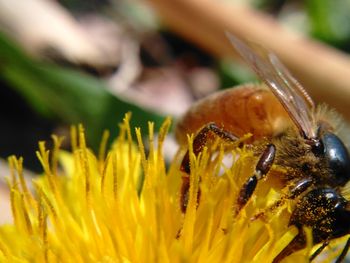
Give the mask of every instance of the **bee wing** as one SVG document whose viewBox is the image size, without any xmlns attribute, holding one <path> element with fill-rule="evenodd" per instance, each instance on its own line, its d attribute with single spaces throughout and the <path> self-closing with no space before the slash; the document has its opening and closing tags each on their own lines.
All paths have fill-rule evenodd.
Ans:
<svg viewBox="0 0 350 263">
<path fill-rule="evenodd" d="M 298 81 L 292 76 L 290 72 L 282 63 L 274 53 L 270 53 L 269 55 L 271 63 L 274 65 L 276 70 L 279 71 L 282 78 L 286 79 L 286 81 L 292 83 L 289 85 L 294 85 L 295 88 L 299 91 L 301 96 L 303 96 L 305 100 L 309 105 L 309 106 L 312 110 L 315 106 L 315 105 L 312 99 L 306 91 Z"/>
<path fill-rule="evenodd" d="M 278 58 L 276 55 L 265 50 L 262 50 L 263 55 L 261 55 L 256 52 L 250 47 L 242 41 L 233 35 L 227 32 L 226 34 L 232 44 L 240 54 L 259 76 L 269 87 L 284 107 L 304 138 L 316 138 L 316 125 L 313 117 L 314 103 L 310 97 L 304 89 L 291 74 Z"/>
</svg>

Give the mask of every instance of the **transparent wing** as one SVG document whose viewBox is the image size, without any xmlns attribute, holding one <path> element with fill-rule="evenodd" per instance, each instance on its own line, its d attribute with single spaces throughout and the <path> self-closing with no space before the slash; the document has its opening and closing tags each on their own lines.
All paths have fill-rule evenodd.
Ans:
<svg viewBox="0 0 350 263">
<path fill-rule="evenodd" d="M 311 98 L 304 89 L 281 62 L 276 55 L 265 50 L 263 50 L 262 55 L 259 54 L 242 41 L 230 33 L 227 32 L 226 34 L 232 44 L 239 53 L 254 70 L 263 81 L 267 84 L 286 110 L 304 138 L 315 138 L 317 134 L 313 112 L 315 107 Z"/>
</svg>

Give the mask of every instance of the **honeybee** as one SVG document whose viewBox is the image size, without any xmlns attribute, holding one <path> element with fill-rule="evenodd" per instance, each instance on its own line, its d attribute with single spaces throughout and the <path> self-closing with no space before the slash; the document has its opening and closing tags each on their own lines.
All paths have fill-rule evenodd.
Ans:
<svg viewBox="0 0 350 263">
<path fill-rule="evenodd" d="M 304 226 L 312 228 L 313 244 L 322 244 L 318 250 L 309 258 L 314 259 L 329 243 L 333 239 L 350 234 L 350 202 L 343 196 L 341 191 L 350 178 L 350 159 L 348 150 L 339 136 L 335 119 L 337 114 L 321 105 L 316 106 L 309 95 L 274 54 L 267 51 L 258 52 L 241 40 L 227 32 L 228 38 L 233 46 L 264 83 L 259 85 L 246 85 L 222 91 L 201 100 L 194 104 L 178 123 L 176 129 L 176 137 L 180 144 L 186 144 L 186 134 L 196 133 L 193 143 L 193 152 L 197 155 L 201 152 L 207 141 L 214 135 L 220 137 L 225 140 L 234 142 L 244 134 L 251 133 L 252 137 L 249 142 L 253 145 L 263 141 L 268 141 L 261 153 L 254 172 L 242 186 L 237 199 L 236 214 L 242 209 L 253 194 L 257 184 L 269 171 L 272 163 L 285 167 L 287 172 L 283 179 L 288 189 L 287 199 L 297 199 L 296 204 L 290 218 L 289 224 L 297 227 L 299 231 L 297 235 L 275 258 L 273 262 L 278 262 L 292 253 L 306 247 L 306 235 L 304 231 Z M 189 181 L 190 169 L 188 150 L 182 161 L 180 169 L 185 173 L 182 180 L 181 197 L 180 203 L 182 211 L 185 212 L 188 200 Z M 349 238 L 337 261 L 342 261 L 345 257 L 350 245 Z"/>
</svg>

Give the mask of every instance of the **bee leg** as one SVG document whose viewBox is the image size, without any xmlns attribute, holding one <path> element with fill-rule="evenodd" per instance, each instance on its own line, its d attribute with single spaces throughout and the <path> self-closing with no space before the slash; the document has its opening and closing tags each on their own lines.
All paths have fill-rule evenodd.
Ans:
<svg viewBox="0 0 350 263">
<path fill-rule="evenodd" d="M 335 262 L 336 263 L 338 263 L 343 262 L 346 256 L 350 246 L 350 238 L 349 238 L 346 243 L 340 255 Z"/>
<path fill-rule="evenodd" d="M 310 262 L 316 258 L 323 250 L 329 243 L 329 241 L 327 240 L 324 242 L 323 242 L 321 246 L 313 253 L 309 259 L 309 263 Z"/>
<path fill-rule="evenodd" d="M 346 256 L 350 246 L 350 238 L 349 238 L 346 243 L 341 253 L 337 259 L 336 259 L 335 263 L 339 263 L 343 262 Z M 310 262 L 316 258 L 323 250 L 329 243 L 329 240 L 326 240 L 311 256 L 309 259 Z"/>
<path fill-rule="evenodd" d="M 309 188 L 313 183 L 314 182 L 312 178 L 308 177 L 304 178 L 301 178 L 303 179 L 297 181 L 290 186 L 289 191 L 288 199 L 294 199 Z"/>
<path fill-rule="evenodd" d="M 270 213 L 274 211 L 278 208 L 282 206 L 287 200 L 291 200 L 294 199 L 309 188 L 313 183 L 313 179 L 308 177 L 307 177 L 292 183 L 292 185 L 290 185 L 288 190 L 289 194 L 284 195 L 278 200 L 262 212 L 258 213 L 251 218 L 252 221 L 262 218 L 268 213 Z"/>
<path fill-rule="evenodd" d="M 219 127 L 214 123 L 209 123 L 201 129 L 195 137 L 193 141 L 193 153 L 197 156 L 202 151 L 208 140 L 213 134 L 225 140 L 230 142 L 234 142 L 238 140 L 238 138 L 229 132 L 224 130 Z M 184 214 L 186 211 L 189 196 L 190 180 L 189 176 L 191 171 L 190 165 L 189 150 L 185 154 L 181 163 L 180 170 L 186 174 L 182 177 L 182 181 L 180 203 L 181 210 Z M 200 196 L 200 189 L 197 196 L 197 202 L 199 202 Z"/>
<path fill-rule="evenodd" d="M 248 201 L 252 195 L 256 187 L 258 180 L 260 180 L 267 174 L 270 169 L 275 157 L 276 148 L 273 144 L 269 144 L 265 149 L 260 158 L 256 166 L 254 174 L 250 177 L 248 179 L 240 190 L 237 201 L 236 214 L 240 213 L 239 212 L 244 206 Z"/>
</svg>

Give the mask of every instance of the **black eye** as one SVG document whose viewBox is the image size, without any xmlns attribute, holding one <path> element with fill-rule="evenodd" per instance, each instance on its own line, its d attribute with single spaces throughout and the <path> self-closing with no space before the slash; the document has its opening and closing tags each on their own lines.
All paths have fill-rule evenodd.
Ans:
<svg viewBox="0 0 350 263">
<path fill-rule="evenodd" d="M 343 186 L 347 182 L 350 180 L 350 159 L 349 154 L 345 146 L 341 140 L 335 134 L 331 133 L 327 133 L 322 136 L 322 141 L 324 148 L 324 157 L 328 160 L 330 169 L 332 174 L 333 174 L 334 178 L 332 178 L 333 182 L 329 182 L 335 185 L 339 185 Z"/>
</svg>

